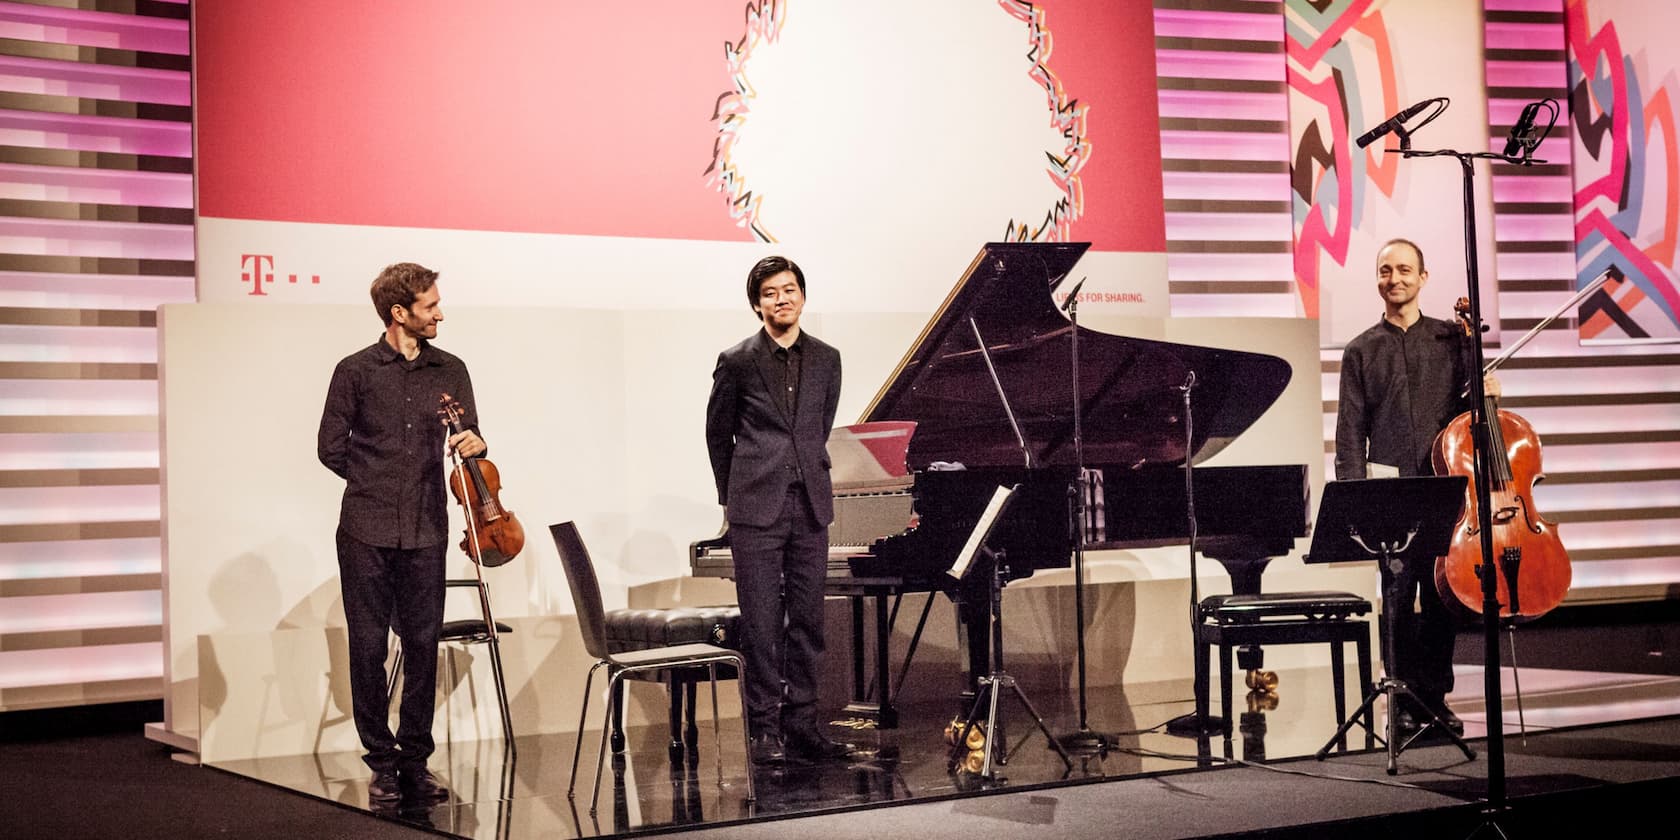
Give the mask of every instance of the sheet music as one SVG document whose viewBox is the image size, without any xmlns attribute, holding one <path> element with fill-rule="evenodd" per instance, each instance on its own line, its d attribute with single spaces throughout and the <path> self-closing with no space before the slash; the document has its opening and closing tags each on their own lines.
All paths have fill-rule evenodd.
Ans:
<svg viewBox="0 0 1680 840">
<path fill-rule="evenodd" d="M 1000 486 L 996 489 L 950 571 L 953 576 L 959 580 L 963 579 L 1004 505 L 1016 488 Z"/>
</svg>

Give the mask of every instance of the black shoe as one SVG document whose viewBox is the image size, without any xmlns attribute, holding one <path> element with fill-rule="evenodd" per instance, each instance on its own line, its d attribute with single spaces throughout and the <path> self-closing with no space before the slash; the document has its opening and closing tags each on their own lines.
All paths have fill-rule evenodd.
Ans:
<svg viewBox="0 0 1680 840">
<path fill-rule="evenodd" d="M 1395 727 L 1398 736 L 1404 737 L 1414 734 L 1423 728 L 1423 722 L 1418 715 L 1408 708 L 1402 708 L 1393 712 Z"/>
<path fill-rule="evenodd" d="M 398 772 L 394 769 L 375 771 L 368 785 L 368 795 L 370 807 L 388 807 L 398 802 L 401 797 Z"/>
<path fill-rule="evenodd" d="M 833 741 L 816 732 L 790 734 L 785 738 L 784 748 L 789 758 L 809 762 L 817 762 L 850 758 L 855 749 L 853 745 Z"/>
<path fill-rule="evenodd" d="M 1415 716 L 1420 723 L 1432 723 L 1431 715 L 1440 720 L 1440 727 L 1460 736 L 1464 733 L 1464 722 L 1447 706 L 1444 693 L 1439 694 L 1431 692 L 1420 695 L 1419 700 L 1423 707 L 1414 711 Z"/>
<path fill-rule="evenodd" d="M 1456 735 L 1462 736 L 1464 732 L 1464 724 L 1461 718 L 1448 707 L 1443 700 L 1434 711 L 1444 725 Z"/>
<path fill-rule="evenodd" d="M 781 764 L 785 757 L 783 746 L 780 738 L 776 734 L 766 733 L 751 737 L 749 742 L 752 762 L 755 766 L 766 767 Z"/>
<path fill-rule="evenodd" d="M 413 771 L 406 771 L 401 774 L 402 792 L 405 799 L 411 802 L 436 802 L 448 800 L 451 792 L 429 770 L 422 767 Z"/>
</svg>

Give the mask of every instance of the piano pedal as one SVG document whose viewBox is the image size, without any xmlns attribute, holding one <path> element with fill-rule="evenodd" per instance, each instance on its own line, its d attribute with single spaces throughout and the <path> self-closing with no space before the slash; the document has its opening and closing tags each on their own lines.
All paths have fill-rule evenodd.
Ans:
<svg viewBox="0 0 1680 840">
<path fill-rule="evenodd" d="M 1247 711 L 1251 714 L 1261 713 L 1269 711 L 1275 711 L 1278 705 L 1278 695 L 1273 691 L 1267 691 L 1256 689 L 1249 692 L 1246 696 Z"/>
<path fill-rule="evenodd" d="M 970 729 L 965 742 L 965 747 L 971 751 L 983 751 L 986 743 L 986 737 L 981 723 L 976 722 Z M 965 719 L 955 717 L 946 727 L 943 734 L 945 743 L 949 746 L 955 746 L 957 737 L 961 732 L 965 723 Z"/>
<path fill-rule="evenodd" d="M 1257 692 L 1274 694 L 1279 683 L 1279 678 L 1275 671 L 1259 669 L 1251 669 L 1246 672 L 1245 685 L 1250 689 Z"/>
</svg>

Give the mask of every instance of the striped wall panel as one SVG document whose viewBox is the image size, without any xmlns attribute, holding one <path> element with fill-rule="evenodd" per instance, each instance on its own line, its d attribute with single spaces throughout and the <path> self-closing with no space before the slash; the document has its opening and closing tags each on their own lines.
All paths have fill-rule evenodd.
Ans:
<svg viewBox="0 0 1680 840">
<path fill-rule="evenodd" d="M 1155 0 L 1154 20 L 1170 291 L 1174 316 L 1296 316 L 1300 307 L 1293 280 L 1293 226 L 1289 197 L 1289 142 L 1282 3 L 1259 0 Z"/>
<path fill-rule="evenodd" d="M 73 4 L 0 2 L 0 710 L 161 698 L 163 674 L 156 311 L 161 303 L 195 300 L 190 67 L 187 4 L 146 0 L 83 0 Z"/>
<path fill-rule="evenodd" d="M 1505 408 L 1529 419 L 1543 436 L 1547 480 L 1536 489 L 1536 504 L 1557 520 L 1571 554 L 1577 598 L 1612 597 L 1634 583 L 1680 583 L 1680 453 L 1673 440 L 1680 427 L 1680 352 L 1662 347 L 1581 347 L 1572 311 L 1518 351 L 1501 369 Z M 1499 164 L 1492 167 L 1499 318 L 1492 335 L 1499 346 L 1510 346 L 1565 303 L 1573 294 L 1576 271 L 1575 223 L 1572 182 L 1564 0 L 1484 0 L 1490 148 L 1500 151 L 1525 104 L 1551 98 L 1561 109 L 1558 121 L 1533 155 L 1546 163 L 1526 167 Z"/>
</svg>

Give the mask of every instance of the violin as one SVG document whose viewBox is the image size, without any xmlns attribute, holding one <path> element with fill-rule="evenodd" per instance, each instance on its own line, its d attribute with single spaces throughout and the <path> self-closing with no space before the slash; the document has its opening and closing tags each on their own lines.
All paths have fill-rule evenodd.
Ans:
<svg viewBox="0 0 1680 840">
<path fill-rule="evenodd" d="M 503 507 L 498 497 L 500 487 L 499 472 L 492 462 L 484 458 L 462 458 L 452 471 L 450 477 L 450 490 L 465 512 L 467 525 L 460 547 L 473 561 L 481 566 L 494 567 L 510 562 L 522 550 L 525 538 L 523 528 L 514 514 Z M 450 436 L 462 432 L 462 408 L 459 402 L 445 392 L 440 399 L 439 415 Z"/>
<path fill-rule="evenodd" d="M 1459 415 L 1436 436 L 1431 453 L 1436 474 L 1470 476 L 1465 508 L 1454 530 L 1449 553 L 1437 559 L 1433 573 L 1442 601 L 1481 616 L 1485 597 L 1480 574 L 1494 574 L 1501 618 L 1519 621 L 1535 619 L 1561 604 L 1569 589 L 1572 575 L 1569 558 L 1554 524 L 1544 518 L 1534 503 L 1533 486 L 1543 479 L 1540 440 L 1527 420 L 1511 412 L 1498 409 L 1491 397 L 1484 397 L 1482 412 L 1488 419 L 1488 478 L 1493 554 L 1492 569 L 1486 568 L 1482 554 L 1481 520 L 1474 478 L 1474 431 L 1471 411 Z M 1455 308 L 1468 339 L 1480 340 L 1470 315 L 1468 298 L 1460 298 Z M 1522 343 L 1483 369 L 1483 375 L 1491 372 Z"/>
</svg>

